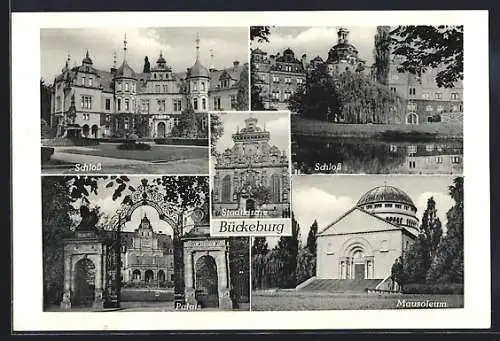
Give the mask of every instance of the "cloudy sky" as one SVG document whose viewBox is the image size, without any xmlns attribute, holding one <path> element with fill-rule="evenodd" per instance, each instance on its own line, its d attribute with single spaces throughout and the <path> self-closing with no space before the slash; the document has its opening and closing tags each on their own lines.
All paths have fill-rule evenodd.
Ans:
<svg viewBox="0 0 500 341">
<path fill-rule="evenodd" d="M 240 129 L 245 127 L 245 120 L 251 115 L 258 119 L 257 126 L 263 128 L 265 124 L 266 131 L 270 131 L 270 145 L 276 145 L 281 151 L 285 150 L 288 156 L 290 153 L 290 144 L 289 137 L 290 125 L 289 114 L 287 113 L 274 112 L 256 113 L 226 113 L 220 116 L 224 129 L 223 134 L 217 142 L 216 149 L 219 152 L 223 152 L 227 148 L 231 148 L 235 144 L 232 140 L 232 134 L 236 133 L 238 126 Z"/>
<path fill-rule="evenodd" d="M 300 59 L 305 52 L 308 61 L 319 55 L 324 60 L 327 58 L 329 49 L 337 44 L 337 36 L 338 26 L 322 27 L 271 27 L 270 42 L 265 43 L 252 42 L 252 47 L 258 47 L 269 54 L 283 53 L 286 48 L 290 48 L 294 51 L 296 58 Z M 374 36 L 376 32 L 376 26 L 352 26 L 346 28 L 350 31 L 349 40 L 359 51 L 359 57 L 367 61 L 367 65 L 371 65 L 373 61 Z"/>
<path fill-rule="evenodd" d="M 127 60 L 130 66 L 137 72 L 142 72 L 145 56 L 149 57 L 150 62 L 153 66 L 161 51 L 174 72 L 183 72 L 195 62 L 196 54 L 196 35 L 199 31 L 200 43 L 200 60 L 207 68 L 211 62 L 210 49 L 213 49 L 214 56 L 213 61 L 215 68 L 230 67 L 235 59 L 243 63 L 248 61 L 248 28 L 243 27 L 225 28 L 135 28 L 128 28 L 98 29 L 41 29 L 41 78 L 50 81 L 63 69 L 68 53 L 71 57 L 71 66 L 75 64 L 80 65 L 87 49 L 97 69 L 109 70 L 113 63 L 113 53 L 117 52 L 117 65 L 121 65 L 123 58 L 123 42 L 125 32 L 127 39 Z"/>
</svg>

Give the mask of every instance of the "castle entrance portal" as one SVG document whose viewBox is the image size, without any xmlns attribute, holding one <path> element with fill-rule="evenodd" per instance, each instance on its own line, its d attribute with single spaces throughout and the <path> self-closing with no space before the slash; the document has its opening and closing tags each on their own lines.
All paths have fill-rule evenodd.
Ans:
<svg viewBox="0 0 500 341">
<path fill-rule="evenodd" d="M 213 257 L 207 255 L 199 258 L 196 263 L 195 282 L 195 293 L 196 299 L 202 307 L 219 307 L 218 284 L 217 266 Z"/>
<path fill-rule="evenodd" d="M 95 272 L 96 268 L 93 262 L 87 258 L 83 258 L 75 264 L 74 275 L 74 305 L 79 306 L 92 306 L 95 298 Z"/>
</svg>

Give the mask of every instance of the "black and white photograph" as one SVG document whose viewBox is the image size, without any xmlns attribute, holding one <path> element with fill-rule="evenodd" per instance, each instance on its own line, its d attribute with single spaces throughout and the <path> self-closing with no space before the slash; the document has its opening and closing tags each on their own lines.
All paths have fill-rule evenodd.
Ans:
<svg viewBox="0 0 500 341">
<path fill-rule="evenodd" d="M 129 28 L 40 29 L 41 76 L 40 80 L 41 104 L 41 150 L 42 172 L 46 174 L 191 174 L 208 174 L 208 110 L 249 110 L 248 49 L 248 27 L 178 27 Z"/>
<path fill-rule="evenodd" d="M 84 311 L 178 311 L 249 310 L 249 237 L 215 238 L 209 235 L 208 177 L 198 176 L 129 177 L 125 176 L 43 176 L 42 182 L 43 278 L 43 290 L 44 312 Z"/>
<path fill-rule="evenodd" d="M 298 27 L 255 26 L 250 28 L 251 52 L 251 110 L 290 110 L 292 114 L 292 151 L 293 171 L 298 174 L 333 173 L 368 174 L 461 174 L 463 170 L 463 26 L 374 26 Z"/>
<path fill-rule="evenodd" d="M 464 177 L 444 176 L 323 175 L 292 176 L 292 236 L 278 238 L 254 237 L 252 243 L 252 311 L 274 310 L 356 310 L 375 309 L 460 308 L 464 307 Z"/>
<path fill-rule="evenodd" d="M 272 113 L 262 112 L 225 112 L 210 114 L 211 126 L 211 140 L 212 214 L 213 218 L 290 218 L 290 137 L 289 133 L 290 123 L 289 112 L 276 112 Z"/>
</svg>

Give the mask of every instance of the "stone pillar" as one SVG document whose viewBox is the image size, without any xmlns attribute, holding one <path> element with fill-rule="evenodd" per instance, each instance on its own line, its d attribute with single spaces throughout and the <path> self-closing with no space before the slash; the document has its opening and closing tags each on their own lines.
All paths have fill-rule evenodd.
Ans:
<svg viewBox="0 0 500 341">
<path fill-rule="evenodd" d="M 193 250 L 190 252 L 185 252 L 184 257 L 185 257 L 184 261 L 185 267 L 184 275 L 185 279 L 185 298 L 186 304 L 193 305 L 197 305 L 195 293 L 195 280 L 194 276 L 195 262 L 196 261 Z"/>
<path fill-rule="evenodd" d="M 103 291 L 102 288 L 97 288 L 96 286 L 95 291 L 95 296 L 93 304 L 93 309 L 103 309 L 104 305 L 103 295 Z"/>
<path fill-rule="evenodd" d="M 64 291 L 62 300 L 60 305 L 62 309 L 70 309 L 71 307 L 71 299 L 72 277 L 72 266 L 71 255 L 65 252 L 64 255 Z"/>
<path fill-rule="evenodd" d="M 220 251 L 216 257 L 216 262 L 218 270 L 218 279 L 219 307 L 222 309 L 232 309 L 233 306 L 230 295 L 230 290 L 228 280 L 228 272 L 225 254 L 225 251 Z"/>
</svg>

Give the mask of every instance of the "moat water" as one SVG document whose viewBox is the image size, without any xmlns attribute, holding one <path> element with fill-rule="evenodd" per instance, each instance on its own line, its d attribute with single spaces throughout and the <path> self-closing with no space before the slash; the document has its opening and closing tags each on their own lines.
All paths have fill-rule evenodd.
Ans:
<svg viewBox="0 0 500 341">
<path fill-rule="evenodd" d="M 292 154 L 293 172 L 297 174 L 332 174 L 336 173 L 353 174 L 359 173 L 374 174 L 389 174 L 393 173 L 408 174 L 461 174 L 463 170 L 463 139 L 439 139 L 424 141 L 407 141 L 401 140 L 395 141 L 333 137 L 310 137 L 295 135 L 292 139 Z"/>
</svg>

